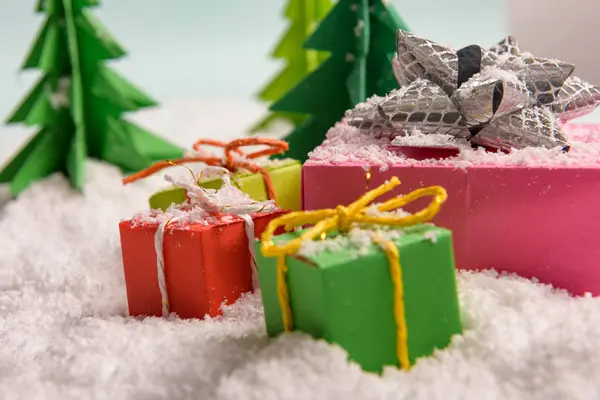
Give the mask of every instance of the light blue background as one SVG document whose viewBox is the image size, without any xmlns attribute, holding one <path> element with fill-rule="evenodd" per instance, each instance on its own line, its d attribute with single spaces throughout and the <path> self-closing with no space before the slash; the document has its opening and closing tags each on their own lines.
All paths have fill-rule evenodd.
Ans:
<svg viewBox="0 0 600 400">
<path fill-rule="evenodd" d="M 159 101 L 168 103 L 176 99 L 222 99 L 251 100 L 254 94 L 281 66 L 267 56 L 287 26 L 282 14 L 286 1 L 281 0 L 106 0 L 96 12 L 97 16 L 129 52 L 128 57 L 115 63 L 115 67 Z M 392 0 L 393 3 L 412 31 L 441 43 L 459 47 L 470 44 L 490 45 L 508 34 L 507 17 L 503 0 Z M 2 0 L 0 16 L 0 118 L 4 118 L 28 90 L 35 78 L 35 73 L 17 71 L 42 21 L 42 16 L 33 14 L 34 1 L 14 0 Z M 26 137 L 23 129 L 2 127 L 0 131 L 0 159 Z"/>
</svg>

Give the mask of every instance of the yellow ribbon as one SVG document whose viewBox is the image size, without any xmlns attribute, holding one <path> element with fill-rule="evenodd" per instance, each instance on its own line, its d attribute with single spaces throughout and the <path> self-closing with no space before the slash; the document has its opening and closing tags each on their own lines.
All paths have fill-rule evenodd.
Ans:
<svg viewBox="0 0 600 400">
<path fill-rule="evenodd" d="M 389 181 L 370 191 L 346 207 L 340 205 L 333 209 L 291 212 L 270 221 L 261 238 L 261 250 L 264 256 L 269 257 L 277 256 L 277 290 L 285 331 L 292 331 L 293 325 L 286 275 L 287 271 L 286 256 L 296 253 L 304 241 L 324 237 L 334 231 L 347 232 L 354 223 L 402 227 L 411 226 L 429 221 L 438 213 L 441 206 L 447 199 L 447 192 L 443 187 L 433 186 L 416 190 L 408 194 L 395 197 L 379 205 L 377 209 L 381 212 L 388 212 L 402 207 L 424 196 L 434 196 L 432 202 L 425 208 L 412 215 L 400 216 L 391 214 L 383 215 L 367 215 L 368 205 L 377 198 L 390 191 L 401 183 L 397 177 L 392 177 Z M 379 237 L 374 237 L 385 252 L 390 265 L 390 272 L 394 289 L 394 313 L 397 335 L 397 353 L 401 368 L 410 369 L 407 341 L 408 337 L 404 309 L 402 273 L 398 249 L 392 241 L 382 241 Z M 309 224 L 315 224 L 299 237 L 284 244 L 275 245 L 272 238 L 277 229 L 283 226 L 286 231 Z"/>
</svg>

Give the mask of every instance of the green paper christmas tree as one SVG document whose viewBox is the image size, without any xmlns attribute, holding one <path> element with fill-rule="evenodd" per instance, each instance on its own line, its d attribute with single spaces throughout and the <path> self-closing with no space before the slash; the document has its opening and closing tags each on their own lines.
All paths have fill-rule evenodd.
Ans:
<svg viewBox="0 0 600 400">
<path fill-rule="evenodd" d="M 303 44 L 313 31 L 317 23 L 331 10 L 332 0 L 290 0 L 286 8 L 285 16 L 290 22 L 290 26 L 286 33 L 280 41 L 271 55 L 274 58 L 284 60 L 286 65 L 282 70 L 258 95 L 259 99 L 270 104 L 283 96 L 313 70 L 327 57 L 327 53 L 304 49 Z M 296 126 L 304 120 L 305 116 L 301 114 L 284 112 L 272 112 L 250 129 L 250 133 L 258 133 L 269 129 L 277 122 L 286 122 Z"/>
<path fill-rule="evenodd" d="M 182 149 L 121 118 L 123 113 L 154 105 L 155 102 L 103 63 L 107 60 L 119 58 L 125 55 L 124 51 L 99 22 L 93 17 L 87 8 L 99 5 L 99 0 L 37 0 L 36 12 L 46 13 L 46 19 L 21 69 L 41 69 L 42 75 L 38 82 L 8 119 L 7 123 L 20 123 L 39 126 L 39 130 L 17 155 L 0 172 L 0 182 L 9 182 L 12 194 L 17 195 L 33 182 L 57 171 L 65 173 L 75 189 L 82 189 L 84 185 L 84 165 L 87 156 L 111 163 L 119 167 L 125 172 L 137 171 L 160 159 L 181 157 Z"/>
<path fill-rule="evenodd" d="M 384 0 L 340 0 L 321 23 L 305 44 L 305 48 L 332 53 L 327 60 L 282 98 L 271 106 L 271 110 L 278 112 L 291 112 L 311 115 L 284 139 L 289 142 L 290 150 L 285 156 L 305 161 L 309 152 L 322 143 L 329 128 L 341 119 L 346 111 L 373 95 L 384 95 L 399 86 L 393 73 L 391 62 L 396 50 L 396 33 L 399 28 L 407 31 L 407 27 L 389 2 Z"/>
</svg>

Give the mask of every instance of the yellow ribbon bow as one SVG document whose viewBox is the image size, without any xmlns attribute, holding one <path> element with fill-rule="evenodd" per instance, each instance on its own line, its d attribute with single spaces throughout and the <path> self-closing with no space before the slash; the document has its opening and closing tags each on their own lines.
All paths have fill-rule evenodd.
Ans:
<svg viewBox="0 0 600 400">
<path fill-rule="evenodd" d="M 447 199 L 447 192 L 442 186 L 434 186 L 418 189 L 408 194 L 395 197 L 379 205 L 376 209 L 381 212 L 388 212 L 402 207 L 424 196 L 434 196 L 432 202 L 425 208 L 414 214 L 401 216 L 392 214 L 384 215 L 367 215 L 368 205 L 377 198 L 390 191 L 400 184 L 398 177 L 392 177 L 389 181 L 368 192 L 347 207 L 341 206 L 331 209 L 292 212 L 270 221 L 261 238 L 261 250 L 264 256 L 269 257 L 277 256 L 277 288 L 283 323 L 285 331 L 291 331 L 293 327 L 292 315 L 286 278 L 287 268 L 285 257 L 296 253 L 304 241 L 324 238 L 332 231 L 347 232 L 354 223 L 402 227 L 411 226 L 429 221 L 438 213 L 441 206 Z M 397 340 L 397 353 L 400 364 L 405 370 L 410 368 L 407 344 L 407 331 L 404 310 L 402 276 L 398 250 L 395 244 L 391 241 L 382 242 L 380 238 L 375 237 L 385 252 L 390 264 L 390 271 L 394 288 L 394 314 L 396 322 Z M 287 231 L 310 224 L 315 224 L 299 237 L 284 244 L 275 245 L 272 239 L 274 234 L 282 226 Z"/>
</svg>

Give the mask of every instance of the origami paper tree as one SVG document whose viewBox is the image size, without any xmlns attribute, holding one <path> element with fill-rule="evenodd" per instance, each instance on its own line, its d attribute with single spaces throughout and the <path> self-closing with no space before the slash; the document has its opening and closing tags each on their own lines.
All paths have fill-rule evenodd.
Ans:
<svg viewBox="0 0 600 400">
<path fill-rule="evenodd" d="M 305 160 L 308 153 L 322 142 L 328 129 L 343 117 L 345 111 L 373 95 L 383 95 L 398 86 L 392 67 L 391 61 L 396 50 L 395 38 L 397 29 L 407 29 L 404 23 L 390 4 L 384 0 L 340 0 L 322 22 L 305 44 L 306 48 L 331 52 L 330 57 L 282 98 L 271 106 L 271 110 L 309 114 L 309 118 L 300 125 L 285 139 L 289 142 L 290 150 L 285 156 Z"/>
<path fill-rule="evenodd" d="M 291 23 L 289 28 L 272 53 L 273 58 L 284 60 L 286 64 L 282 71 L 257 95 L 262 101 L 270 103 L 279 99 L 319 65 L 327 57 L 326 53 L 307 50 L 302 47 L 307 38 L 313 31 L 317 23 L 330 11 L 332 4 L 331 0 L 290 0 L 285 11 L 285 16 Z M 305 115 L 285 112 L 272 112 L 251 128 L 250 132 L 255 133 L 269 129 L 276 121 L 286 121 L 295 126 L 305 119 Z"/>
<path fill-rule="evenodd" d="M 99 0 L 37 0 L 36 12 L 46 13 L 46 19 L 22 67 L 26 69 L 39 68 L 42 73 L 41 78 L 8 119 L 8 123 L 21 123 L 40 126 L 39 130 L 17 155 L 0 172 L 0 182 L 10 182 L 11 193 L 16 196 L 31 183 L 56 171 L 62 172 L 68 176 L 73 187 L 80 190 L 84 185 L 84 164 L 87 156 L 106 161 L 115 165 L 127 172 L 142 169 L 159 159 L 181 157 L 183 150 L 176 146 L 121 118 L 122 113 L 157 104 L 102 62 L 121 57 L 126 54 L 86 8 L 99 5 Z"/>
</svg>

